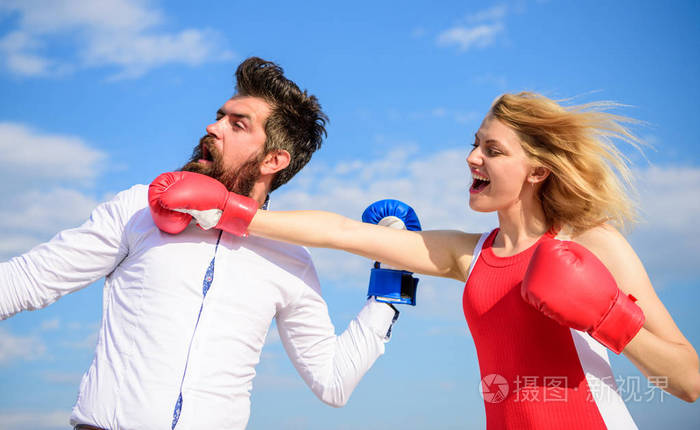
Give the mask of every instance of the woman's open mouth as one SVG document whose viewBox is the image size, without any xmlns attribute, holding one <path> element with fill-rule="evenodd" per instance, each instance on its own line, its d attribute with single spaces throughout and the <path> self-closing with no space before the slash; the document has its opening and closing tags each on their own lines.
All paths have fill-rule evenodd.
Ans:
<svg viewBox="0 0 700 430">
<path fill-rule="evenodd" d="M 470 188 L 470 193 L 480 193 L 490 184 L 490 180 L 486 177 L 478 173 L 479 172 L 472 171 L 473 182 Z"/>
</svg>

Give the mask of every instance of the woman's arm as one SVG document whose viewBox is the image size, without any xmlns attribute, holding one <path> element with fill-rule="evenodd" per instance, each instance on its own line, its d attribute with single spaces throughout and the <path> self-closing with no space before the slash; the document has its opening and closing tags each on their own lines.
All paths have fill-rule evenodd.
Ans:
<svg viewBox="0 0 700 430">
<path fill-rule="evenodd" d="M 662 377 L 661 382 L 666 382 L 666 386 L 658 386 L 679 398 L 692 403 L 700 396 L 700 376 L 698 355 L 693 347 L 684 336 L 661 301 L 656 294 L 643 265 L 632 248 L 622 235 L 609 225 L 588 230 L 573 240 L 589 249 L 604 263 L 615 279 L 620 289 L 626 294 L 632 294 L 645 315 L 645 322 L 643 327 L 622 352 L 646 377 Z"/>
<path fill-rule="evenodd" d="M 355 221 L 334 213 L 318 211 L 292 211 L 284 212 L 259 210 L 248 227 L 251 234 L 312 247 L 339 249 L 385 263 L 392 266 L 418 273 L 455 279 L 464 281 L 479 235 L 453 231 L 429 231 L 419 232 L 394 229 Z"/>
</svg>

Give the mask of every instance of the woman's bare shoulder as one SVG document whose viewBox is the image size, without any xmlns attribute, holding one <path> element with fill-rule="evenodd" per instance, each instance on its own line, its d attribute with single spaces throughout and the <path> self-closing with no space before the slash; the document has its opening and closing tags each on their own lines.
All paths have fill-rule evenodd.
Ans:
<svg viewBox="0 0 700 430">
<path fill-rule="evenodd" d="M 482 236 L 483 233 L 473 233 L 456 230 L 444 230 L 440 232 L 445 233 L 445 238 L 450 241 L 452 247 L 458 251 L 457 254 L 465 254 L 472 255 L 477 244 Z"/>
<path fill-rule="evenodd" d="M 469 233 L 455 230 L 445 231 L 449 242 L 445 244 L 452 250 L 452 252 L 456 266 L 451 277 L 462 281 L 466 281 L 467 274 L 473 258 L 475 249 L 483 233 Z"/>
<path fill-rule="evenodd" d="M 610 225 L 602 225 L 585 231 L 573 238 L 574 241 L 584 246 L 601 260 L 616 279 L 620 288 L 627 293 L 633 293 L 642 294 L 641 290 L 652 290 L 645 268 L 633 248 L 619 231 Z"/>
<path fill-rule="evenodd" d="M 609 255 L 607 254 L 618 255 L 621 253 L 626 253 L 632 250 L 629 244 L 623 235 L 614 227 L 608 224 L 601 224 L 601 225 L 591 228 L 572 236 L 571 240 L 582 245 L 596 254 Z"/>
</svg>

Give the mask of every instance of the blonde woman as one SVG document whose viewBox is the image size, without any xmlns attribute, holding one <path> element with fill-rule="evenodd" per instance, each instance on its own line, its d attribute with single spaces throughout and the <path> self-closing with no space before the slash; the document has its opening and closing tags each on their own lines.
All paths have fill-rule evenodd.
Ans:
<svg viewBox="0 0 700 430">
<path fill-rule="evenodd" d="M 485 403 L 488 428 L 637 428 L 616 389 L 606 350 L 622 353 L 653 382 L 680 399 L 694 403 L 700 394 L 698 356 L 656 294 L 641 262 L 619 230 L 635 218 L 632 204 L 628 196 L 629 172 L 626 162 L 611 141 L 611 137 L 635 144 L 637 140 L 623 125 L 628 119 L 604 112 L 605 102 L 567 108 L 539 94 L 505 94 L 496 100 L 477 132 L 467 163 L 472 175 L 469 204 L 474 211 L 497 213 L 499 224 L 493 231 L 479 234 L 456 231 L 404 231 L 360 223 L 332 213 L 313 211 L 277 212 L 260 211 L 219 187 L 219 196 L 195 199 L 179 190 L 212 188 L 210 178 L 179 178 L 169 197 L 157 203 L 159 210 L 175 210 L 193 215 L 201 226 L 241 232 L 240 222 L 247 223 L 249 233 L 308 246 L 341 249 L 417 273 L 456 279 L 465 283 L 463 307 L 476 347 L 483 382 L 507 383 L 511 390 L 503 397 L 490 396 Z M 218 209 L 212 221 L 209 209 Z M 167 217 L 155 223 L 167 224 Z"/>
</svg>

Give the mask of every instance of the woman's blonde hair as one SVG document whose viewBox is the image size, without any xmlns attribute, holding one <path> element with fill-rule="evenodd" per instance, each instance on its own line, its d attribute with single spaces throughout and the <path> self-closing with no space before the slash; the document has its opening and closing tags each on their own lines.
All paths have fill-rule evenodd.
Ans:
<svg viewBox="0 0 700 430">
<path fill-rule="evenodd" d="M 631 144 L 639 150 L 641 142 L 623 124 L 640 123 L 632 119 L 603 111 L 620 105 L 610 102 L 597 102 L 565 107 L 546 97 L 532 92 L 523 92 L 516 94 L 504 94 L 493 103 L 491 110 L 492 115 L 516 131 L 520 138 L 522 147 L 535 166 L 542 166 L 552 171 L 540 188 L 539 195 L 548 222 L 558 228 L 569 228 L 575 234 L 609 221 L 621 230 L 628 223 L 636 220 L 636 208 L 630 195 L 635 192 L 632 184 L 628 160 L 613 144 L 612 139 L 618 139 Z"/>
</svg>

